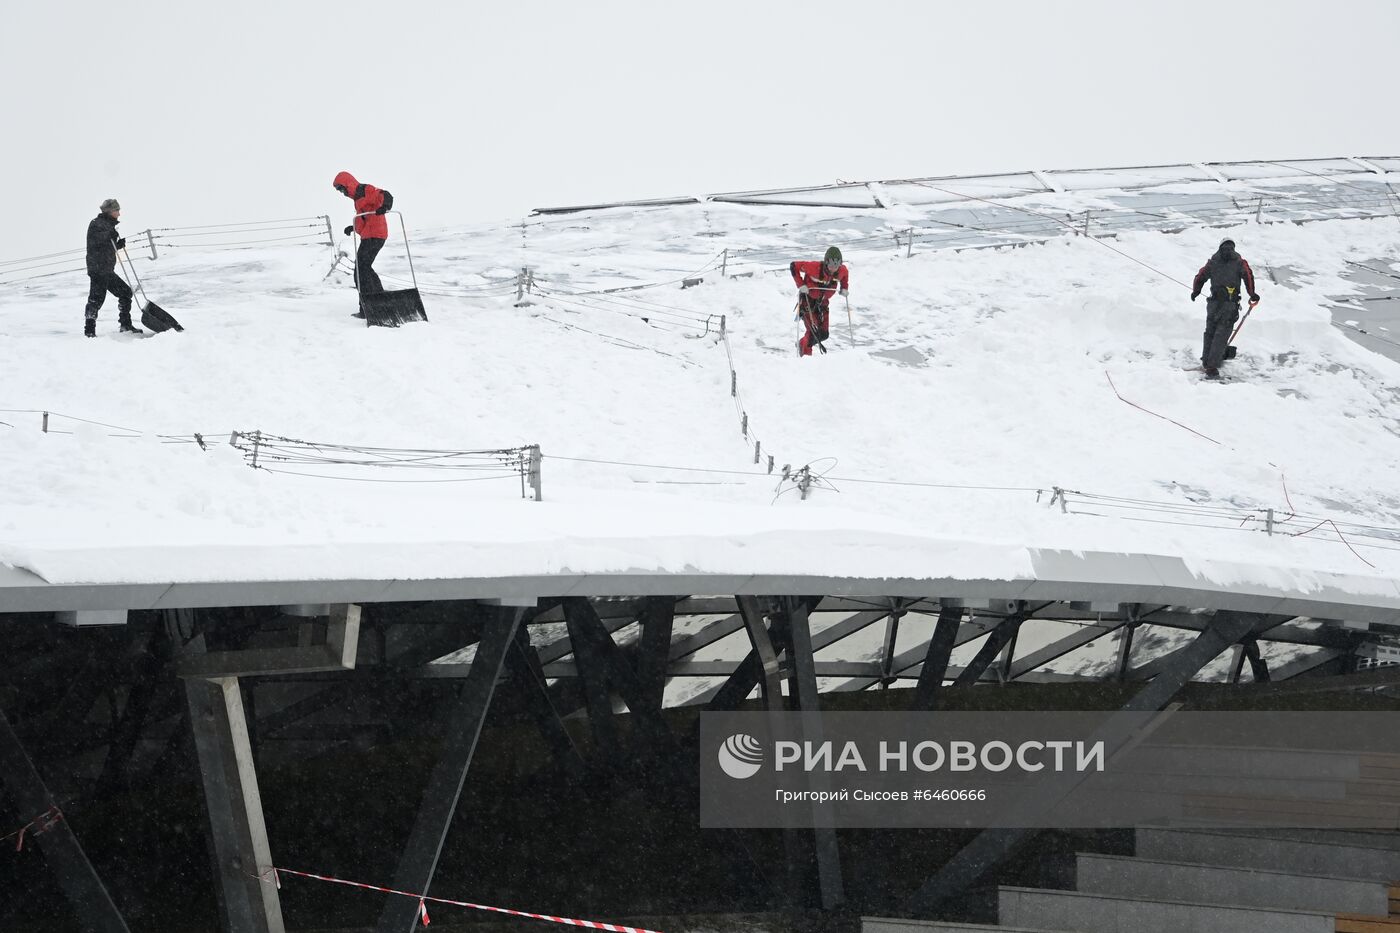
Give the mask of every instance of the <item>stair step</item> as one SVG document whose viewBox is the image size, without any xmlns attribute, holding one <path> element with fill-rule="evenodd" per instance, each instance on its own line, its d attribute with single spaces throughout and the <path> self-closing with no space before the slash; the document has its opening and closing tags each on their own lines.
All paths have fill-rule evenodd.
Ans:
<svg viewBox="0 0 1400 933">
<path fill-rule="evenodd" d="M 1001 921 L 1010 924 L 1032 922 L 1052 930 L 1076 933 L 1236 933 L 1336 933 L 1336 917 L 1330 912 L 1288 910 L 1127 897 L 1066 891 L 1009 887 L 998 888 L 998 908 Z"/>
<path fill-rule="evenodd" d="M 1203 902 L 1212 904 L 1387 916 L 1390 911 L 1390 885 L 1380 882 L 1240 867 L 1081 853 L 1076 856 L 1076 891 L 1137 898 Z"/>
<path fill-rule="evenodd" d="M 1400 929 L 1400 918 L 1390 917 L 1378 917 L 1359 915 L 1341 914 L 1336 917 L 1335 933 L 1397 933 Z"/>
<path fill-rule="evenodd" d="M 1024 927 L 1009 927 L 950 921 L 932 921 L 874 917 L 862 917 L 862 933 L 1064 933 L 1064 931 L 1054 931 Z"/>
<path fill-rule="evenodd" d="M 1400 882 L 1400 850 L 1359 845 L 1295 840 L 1272 835 L 1248 834 L 1236 831 L 1141 828 L 1136 833 L 1136 853 L 1143 858 L 1221 866 L 1240 867 L 1337 877 L 1347 877 L 1386 883 Z"/>
</svg>

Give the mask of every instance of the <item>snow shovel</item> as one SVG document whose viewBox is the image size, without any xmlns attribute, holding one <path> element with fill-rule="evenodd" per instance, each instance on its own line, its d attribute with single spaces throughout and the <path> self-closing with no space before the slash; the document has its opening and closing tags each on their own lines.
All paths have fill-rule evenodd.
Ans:
<svg viewBox="0 0 1400 933">
<path fill-rule="evenodd" d="M 366 293 L 362 289 L 362 277 L 355 276 L 360 309 L 364 315 L 366 326 L 378 326 L 397 327 L 403 324 L 428 320 L 418 287 L 406 230 L 401 212 L 395 210 L 386 212 L 398 215 L 414 288 Z"/>
<path fill-rule="evenodd" d="M 1231 343 L 1233 341 L 1242 328 L 1249 315 L 1259 302 L 1253 300 L 1249 305 L 1244 316 L 1235 328 L 1230 337 Z M 1234 359 L 1237 355 L 1237 347 L 1228 344 L 1223 357 L 1226 360 Z"/>
<path fill-rule="evenodd" d="M 174 317 L 148 298 L 140 281 L 135 272 L 134 262 L 126 254 L 124 249 L 119 249 L 116 254 L 123 262 L 123 267 L 127 272 L 144 302 L 140 316 L 141 323 L 152 333 L 160 333 L 168 330 L 183 331 L 184 329 Z M 112 245 L 116 246 L 115 238 Z"/>
</svg>

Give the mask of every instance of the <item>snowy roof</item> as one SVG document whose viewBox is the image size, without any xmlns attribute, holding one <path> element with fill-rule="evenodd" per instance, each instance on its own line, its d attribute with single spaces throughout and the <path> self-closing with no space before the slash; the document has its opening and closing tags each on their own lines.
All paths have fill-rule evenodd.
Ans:
<svg viewBox="0 0 1400 933">
<path fill-rule="evenodd" d="M 227 246 L 156 231 L 137 265 L 146 292 L 187 327 L 146 340 L 116 335 L 114 298 L 104 307 L 97 341 L 81 339 L 82 274 L 0 281 L 0 470 L 0 611 L 477 596 L 765 591 L 1013 596 L 1066 583 L 1126 600 L 1185 591 L 1222 608 L 1235 593 L 1311 615 L 1392 620 L 1400 599 L 1399 368 L 1385 291 L 1400 272 L 1400 241 L 1385 159 L 1365 159 L 1349 174 L 1324 159 L 1260 175 L 1214 169 L 1226 182 L 1124 170 L 1017 191 L 1018 179 L 932 185 L 993 203 L 918 198 L 931 182 L 870 183 L 880 207 L 810 207 L 716 201 L 624 207 L 414 235 L 412 257 L 431 323 L 383 330 L 350 319 L 355 297 L 333 248 L 300 240 Z M 1205 384 L 1195 372 L 1204 308 L 1186 299 L 1189 280 L 1226 233 L 1254 266 L 1264 300 L 1242 329 L 1228 384 Z M 841 244 L 851 271 L 851 315 L 835 304 L 830 354 L 799 360 L 787 259 L 815 258 L 828 243 Z M 376 264 L 390 289 L 412 283 L 397 233 Z M 532 444 L 541 448 L 542 501 L 533 501 L 516 457 Z"/>
</svg>

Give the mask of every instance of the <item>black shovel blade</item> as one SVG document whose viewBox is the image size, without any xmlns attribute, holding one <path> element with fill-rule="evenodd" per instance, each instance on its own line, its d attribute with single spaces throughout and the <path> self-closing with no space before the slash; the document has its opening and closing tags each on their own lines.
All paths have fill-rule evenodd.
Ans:
<svg viewBox="0 0 1400 933">
<path fill-rule="evenodd" d="M 417 288 L 364 294 L 361 298 L 361 307 L 364 313 L 367 326 L 381 326 L 396 327 L 406 323 L 427 321 L 426 312 Z"/>
<path fill-rule="evenodd" d="M 183 331 L 184 329 L 174 317 L 155 303 L 147 301 L 141 313 L 141 322 L 149 330 L 155 333 L 159 333 L 168 330 Z"/>
<path fill-rule="evenodd" d="M 1223 359 L 1230 360 L 1236 358 L 1237 354 L 1237 348 L 1232 345 L 1226 347 Z"/>
</svg>

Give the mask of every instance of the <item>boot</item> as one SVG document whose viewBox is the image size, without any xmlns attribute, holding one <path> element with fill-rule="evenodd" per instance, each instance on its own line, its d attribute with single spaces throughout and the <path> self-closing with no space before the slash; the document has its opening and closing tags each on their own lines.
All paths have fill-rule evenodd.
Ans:
<svg viewBox="0 0 1400 933">
<path fill-rule="evenodd" d="M 123 313 L 119 316 L 119 324 L 120 332 L 125 333 L 143 333 L 142 329 L 134 325 L 129 312 Z"/>
<path fill-rule="evenodd" d="M 95 326 L 96 322 L 96 318 L 85 318 L 84 329 L 84 337 L 93 338 L 96 336 L 96 331 Z"/>
</svg>

